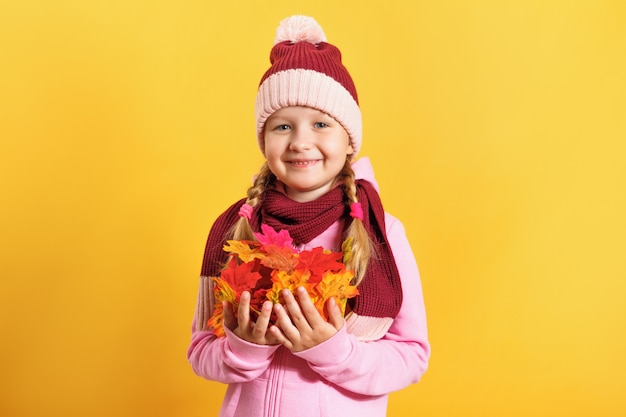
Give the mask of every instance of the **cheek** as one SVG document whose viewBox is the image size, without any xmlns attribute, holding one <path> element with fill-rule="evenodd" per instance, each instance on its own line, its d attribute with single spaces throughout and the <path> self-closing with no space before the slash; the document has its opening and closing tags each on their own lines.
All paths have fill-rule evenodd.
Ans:
<svg viewBox="0 0 626 417">
<path fill-rule="evenodd" d="M 267 147 L 266 145 L 265 152 L 265 157 L 268 161 L 275 161 L 279 159 L 280 157 L 280 152 L 279 152 L 273 147 Z"/>
<path fill-rule="evenodd" d="M 353 153 L 353 150 L 351 146 L 342 144 L 335 147 L 332 151 L 334 155 L 339 158 L 347 157 Z"/>
<path fill-rule="evenodd" d="M 264 145 L 264 155 L 268 160 L 272 158 L 275 158 L 276 153 L 277 153 L 275 145 L 270 142 L 268 145 L 267 141 Z"/>
<path fill-rule="evenodd" d="M 271 147 L 269 148 L 266 147 L 265 152 L 265 159 L 270 170 L 274 175 L 278 176 L 277 168 L 279 167 L 280 159 L 280 154 L 274 151 Z"/>
</svg>

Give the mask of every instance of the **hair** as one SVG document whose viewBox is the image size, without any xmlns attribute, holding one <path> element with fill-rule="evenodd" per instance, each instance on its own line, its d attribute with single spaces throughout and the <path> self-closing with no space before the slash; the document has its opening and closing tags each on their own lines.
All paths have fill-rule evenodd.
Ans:
<svg viewBox="0 0 626 417">
<path fill-rule="evenodd" d="M 361 219 L 357 218 L 353 218 L 344 234 L 344 239 L 351 241 L 352 249 L 352 256 L 346 262 L 346 267 L 354 271 L 354 277 L 355 285 L 358 285 L 364 277 L 370 259 L 373 253 L 373 245 L 369 235 Z M 342 186 L 348 205 L 358 202 L 357 191 L 354 172 L 351 167 L 350 163 L 350 159 L 347 159 L 338 179 L 343 181 Z"/>
<path fill-rule="evenodd" d="M 351 255 L 346 261 L 346 268 L 354 271 L 354 285 L 358 285 L 364 277 L 370 259 L 373 254 L 373 245 L 368 233 L 361 219 L 353 218 L 344 233 L 343 240 L 351 242 Z M 261 167 L 252 185 L 247 191 L 246 203 L 253 207 L 261 205 L 265 190 L 277 180 L 269 167 L 266 161 Z M 334 181 L 340 182 L 345 197 L 344 201 L 347 206 L 358 202 L 355 175 L 350 164 L 352 158 L 348 157 L 343 168 Z M 234 240 L 256 240 L 248 220 L 242 215 L 232 228 L 230 234 Z"/>
</svg>

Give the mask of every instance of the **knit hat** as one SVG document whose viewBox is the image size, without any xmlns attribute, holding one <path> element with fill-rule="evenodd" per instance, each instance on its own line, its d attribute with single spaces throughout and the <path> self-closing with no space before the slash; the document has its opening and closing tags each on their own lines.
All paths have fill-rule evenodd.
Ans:
<svg viewBox="0 0 626 417">
<path fill-rule="evenodd" d="M 275 111 L 287 106 L 304 106 L 314 108 L 328 114 L 339 122 L 348 133 L 356 156 L 362 144 L 362 124 L 356 89 L 350 75 L 341 62 L 341 54 L 338 48 L 326 42 L 326 37 L 320 25 L 312 18 L 307 16 L 295 15 L 282 20 L 276 31 L 276 37 L 270 55 L 271 66 L 262 77 L 258 91 L 255 108 L 257 128 L 257 136 L 260 148 L 264 152 L 263 131 L 266 121 Z"/>
</svg>

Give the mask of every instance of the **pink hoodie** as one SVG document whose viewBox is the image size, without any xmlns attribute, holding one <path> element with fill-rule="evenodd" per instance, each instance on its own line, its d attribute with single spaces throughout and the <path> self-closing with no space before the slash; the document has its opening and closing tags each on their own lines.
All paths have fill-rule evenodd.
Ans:
<svg viewBox="0 0 626 417">
<path fill-rule="evenodd" d="M 196 331 L 193 324 L 191 344 L 188 351 L 188 359 L 195 373 L 207 379 L 229 384 L 219 416 L 224 417 L 382 417 L 386 415 L 388 394 L 418 381 L 426 370 L 430 354 L 424 305 L 419 272 L 402 223 L 392 216 L 386 213 L 386 232 L 401 276 L 403 299 L 400 311 L 382 337 L 378 336 L 369 317 L 356 317 L 352 312 L 347 315 L 345 325 L 338 333 L 322 344 L 295 354 L 281 346 L 265 346 L 252 344 L 240 339 L 227 329 L 225 338 L 217 338 L 207 331 Z M 306 250 L 321 246 L 328 249 L 339 250 L 342 225 L 339 221 L 302 248 Z M 362 157 L 352 165 L 357 178 L 367 180 L 377 187 L 369 160 Z"/>
</svg>

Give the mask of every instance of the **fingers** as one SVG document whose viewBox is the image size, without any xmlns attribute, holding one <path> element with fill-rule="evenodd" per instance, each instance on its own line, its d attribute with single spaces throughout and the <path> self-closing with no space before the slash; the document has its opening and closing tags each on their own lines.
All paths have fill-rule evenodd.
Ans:
<svg viewBox="0 0 626 417">
<path fill-rule="evenodd" d="M 251 296 L 248 291 L 244 291 L 241 295 L 237 313 L 237 319 L 235 320 L 232 310 L 232 305 L 228 304 L 229 313 L 225 312 L 224 317 L 225 323 L 228 323 L 230 329 L 240 338 L 249 342 L 262 345 L 275 344 L 279 343 L 268 331 L 272 310 L 272 301 L 266 301 L 262 306 L 255 323 L 251 318 L 250 311 Z"/>
<path fill-rule="evenodd" d="M 260 339 L 264 337 L 268 329 L 269 324 L 273 305 L 271 301 L 265 301 L 262 306 L 260 313 L 254 326 L 252 330 L 253 337 L 256 339 Z"/>
<path fill-rule="evenodd" d="M 232 331 L 237 327 L 237 320 L 234 314 L 232 304 L 226 301 L 222 302 L 224 322 L 224 326 L 228 328 Z"/>
<path fill-rule="evenodd" d="M 291 340 L 297 340 L 299 335 L 297 328 L 293 326 L 285 309 L 282 305 L 276 304 L 272 307 L 277 317 L 276 324 L 270 327 L 269 331 L 275 340 L 290 350 L 294 350 L 294 344 Z"/>
<path fill-rule="evenodd" d="M 314 346 L 321 343 L 334 335 L 343 325 L 343 316 L 339 307 L 333 298 L 328 301 L 326 307 L 328 313 L 329 321 L 327 322 L 316 308 L 308 293 L 304 287 L 300 287 L 295 290 L 295 295 L 288 290 L 282 292 L 284 303 L 273 305 L 271 301 L 264 302 L 255 323 L 251 318 L 250 313 L 251 294 L 246 291 L 242 293 L 237 311 L 236 318 L 231 303 L 224 304 L 224 323 L 239 337 L 250 342 L 258 344 L 281 344 L 293 351 L 300 351 Z M 276 315 L 276 322 L 272 326 L 271 321 L 272 310 Z"/>
<path fill-rule="evenodd" d="M 300 328 L 304 328 L 306 320 L 302 314 L 298 305 L 290 291 L 286 290 L 283 295 L 285 305 L 277 304 L 274 305 L 274 311 L 276 315 L 276 325 L 288 340 L 293 341 L 299 339 Z M 273 332 L 275 335 L 275 330 Z"/>
<path fill-rule="evenodd" d="M 334 301 L 329 306 L 329 311 L 333 318 L 333 323 L 326 322 L 313 303 L 305 288 L 299 287 L 296 291 L 297 301 L 293 294 L 287 290 L 282 293 L 285 305 L 277 304 L 273 308 L 277 318 L 276 325 L 271 327 L 270 331 L 279 342 L 292 351 L 301 351 L 317 345 L 332 337 L 342 326 L 343 318 L 340 310 Z"/>
<path fill-rule="evenodd" d="M 237 314 L 238 318 L 238 324 L 240 328 L 247 329 L 250 324 L 250 299 L 251 297 L 249 291 L 244 291 L 241 295 Z"/>
<path fill-rule="evenodd" d="M 315 306 L 308 293 L 304 287 L 298 287 L 296 290 L 296 294 L 297 294 L 299 307 L 302 313 L 311 327 L 315 327 L 325 321 L 324 320 Z"/>
<path fill-rule="evenodd" d="M 328 321 L 336 330 L 340 330 L 343 326 L 344 322 L 344 318 L 340 308 L 336 301 L 334 297 L 331 297 L 326 304 L 326 308 L 328 315 L 329 319 Z"/>
<path fill-rule="evenodd" d="M 304 287 L 298 287 L 295 292 L 295 296 L 288 290 L 283 290 L 282 294 L 284 302 L 284 309 L 280 304 L 275 305 L 275 310 L 279 319 L 277 323 L 281 324 L 281 328 L 284 326 L 293 325 L 301 332 L 310 330 L 326 324 L 326 321 L 317 309 L 307 291 Z M 333 298 L 326 307 L 329 313 L 329 319 L 332 315 L 334 321 L 333 326 L 342 326 L 343 318 L 341 311 Z"/>
</svg>

